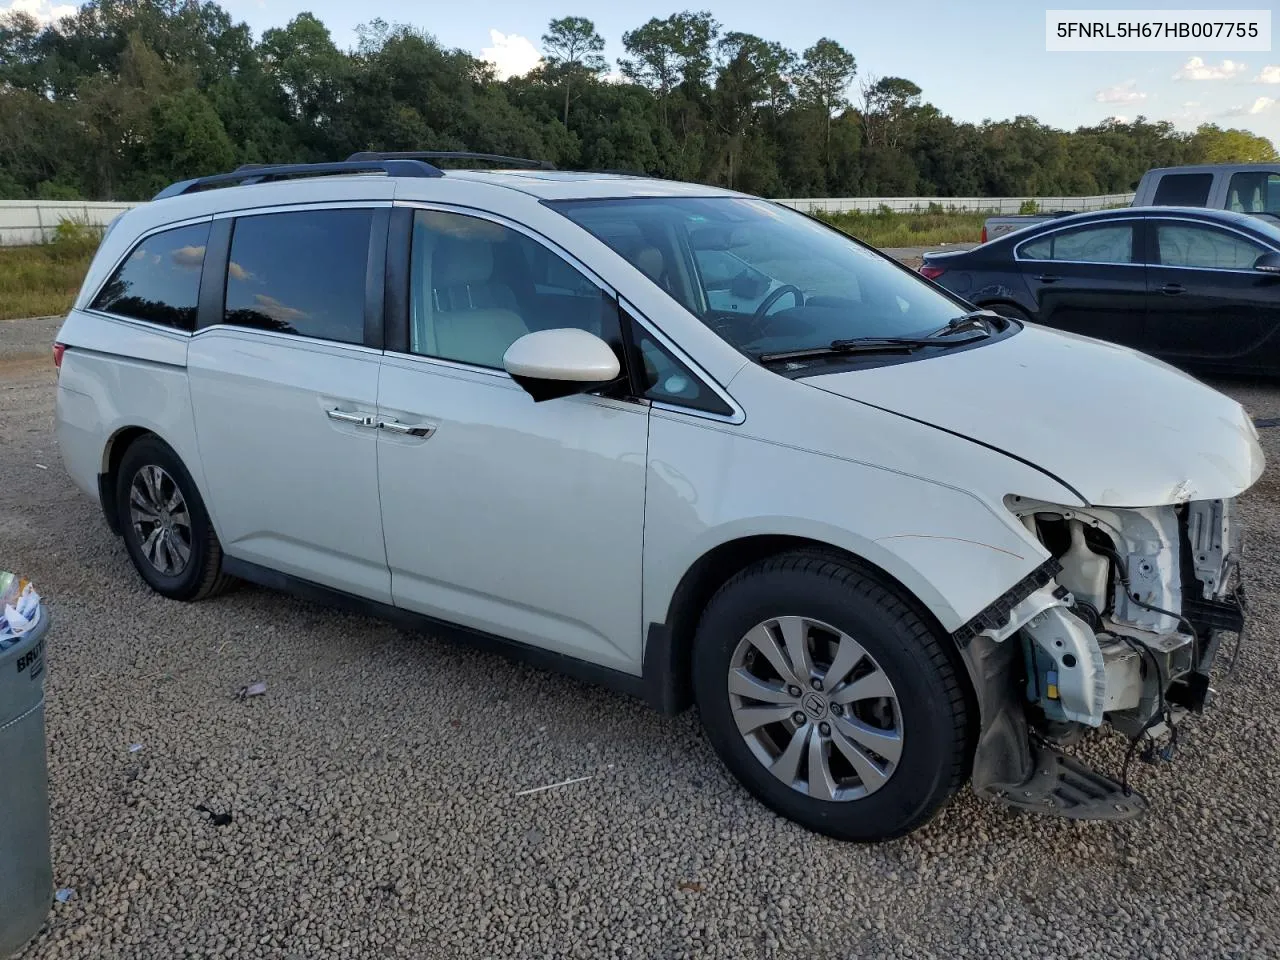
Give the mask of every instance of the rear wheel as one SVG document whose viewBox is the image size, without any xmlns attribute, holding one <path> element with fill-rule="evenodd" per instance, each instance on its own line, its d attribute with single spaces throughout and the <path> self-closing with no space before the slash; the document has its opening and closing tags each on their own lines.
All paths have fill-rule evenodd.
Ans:
<svg viewBox="0 0 1280 960">
<path fill-rule="evenodd" d="M 1032 322 L 1032 318 L 1024 311 L 1018 307 L 1007 303 L 995 303 L 984 306 L 984 309 L 987 309 L 1001 316 L 1007 317 L 1022 322 Z"/>
<path fill-rule="evenodd" d="M 751 792 L 778 813 L 814 830 L 845 840 L 870 841 L 896 838 L 924 824 L 964 781 L 969 758 L 967 702 L 956 671 L 940 637 L 893 590 L 844 561 L 819 554 L 798 553 L 774 557 L 753 565 L 726 584 L 711 601 L 699 625 L 694 653 L 694 690 L 708 737 L 726 765 Z"/>
<path fill-rule="evenodd" d="M 137 439 L 124 454 L 116 475 L 117 514 L 128 553 L 139 573 L 153 590 L 174 600 L 199 600 L 224 590 L 232 579 L 221 572 L 222 550 L 194 482 L 174 451 L 152 434 Z"/>
</svg>

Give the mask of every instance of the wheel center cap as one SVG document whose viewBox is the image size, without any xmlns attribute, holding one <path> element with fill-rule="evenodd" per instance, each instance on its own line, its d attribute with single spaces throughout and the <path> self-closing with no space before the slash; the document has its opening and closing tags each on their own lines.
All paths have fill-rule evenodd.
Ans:
<svg viewBox="0 0 1280 960">
<path fill-rule="evenodd" d="M 827 699 L 817 692 L 810 691 L 803 696 L 800 702 L 801 708 L 807 716 L 816 721 L 825 718 L 828 712 Z"/>
</svg>

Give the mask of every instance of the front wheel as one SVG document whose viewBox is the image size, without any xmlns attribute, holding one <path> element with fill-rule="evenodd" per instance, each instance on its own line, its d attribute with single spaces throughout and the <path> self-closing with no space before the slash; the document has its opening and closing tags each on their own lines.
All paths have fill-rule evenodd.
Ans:
<svg viewBox="0 0 1280 960">
<path fill-rule="evenodd" d="M 844 840 L 877 841 L 901 836 L 926 823 L 964 781 L 970 757 L 968 704 L 945 642 L 896 592 L 843 560 L 819 554 L 795 553 L 762 560 L 730 580 L 709 603 L 696 632 L 693 667 L 695 695 L 708 737 L 732 773 L 758 798 L 782 815 L 810 829 Z"/>
</svg>

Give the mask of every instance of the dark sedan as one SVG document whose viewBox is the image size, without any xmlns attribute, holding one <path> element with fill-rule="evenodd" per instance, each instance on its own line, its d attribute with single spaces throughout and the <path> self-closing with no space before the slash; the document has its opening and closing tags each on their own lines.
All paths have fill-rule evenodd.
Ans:
<svg viewBox="0 0 1280 960">
<path fill-rule="evenodd" d="M 1178 365 L 1204 372 L 1280 375 L 1280 227 L 1268 219 L 1201 208 L 1133 207 L 1062 217 L 1003 236 L 968 251 L 926 255 L 920 273 L 975 305 L 1005 315 L 1135 347 Z"/>
</svg>

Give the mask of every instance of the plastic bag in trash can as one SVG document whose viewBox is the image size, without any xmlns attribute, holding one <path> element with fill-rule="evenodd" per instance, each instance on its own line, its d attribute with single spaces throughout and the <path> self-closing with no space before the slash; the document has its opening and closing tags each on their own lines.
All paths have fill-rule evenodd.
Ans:
<svg viewBox="0 0 1280 960">
<path fill-rule="evenodd" d="M 3 572 L 0 576 L 0 651 L 12 646 L 37 623 L 39 612 L 40 597 L 28 581 L 21 580 L 11 573 Z"/>
</svg>

